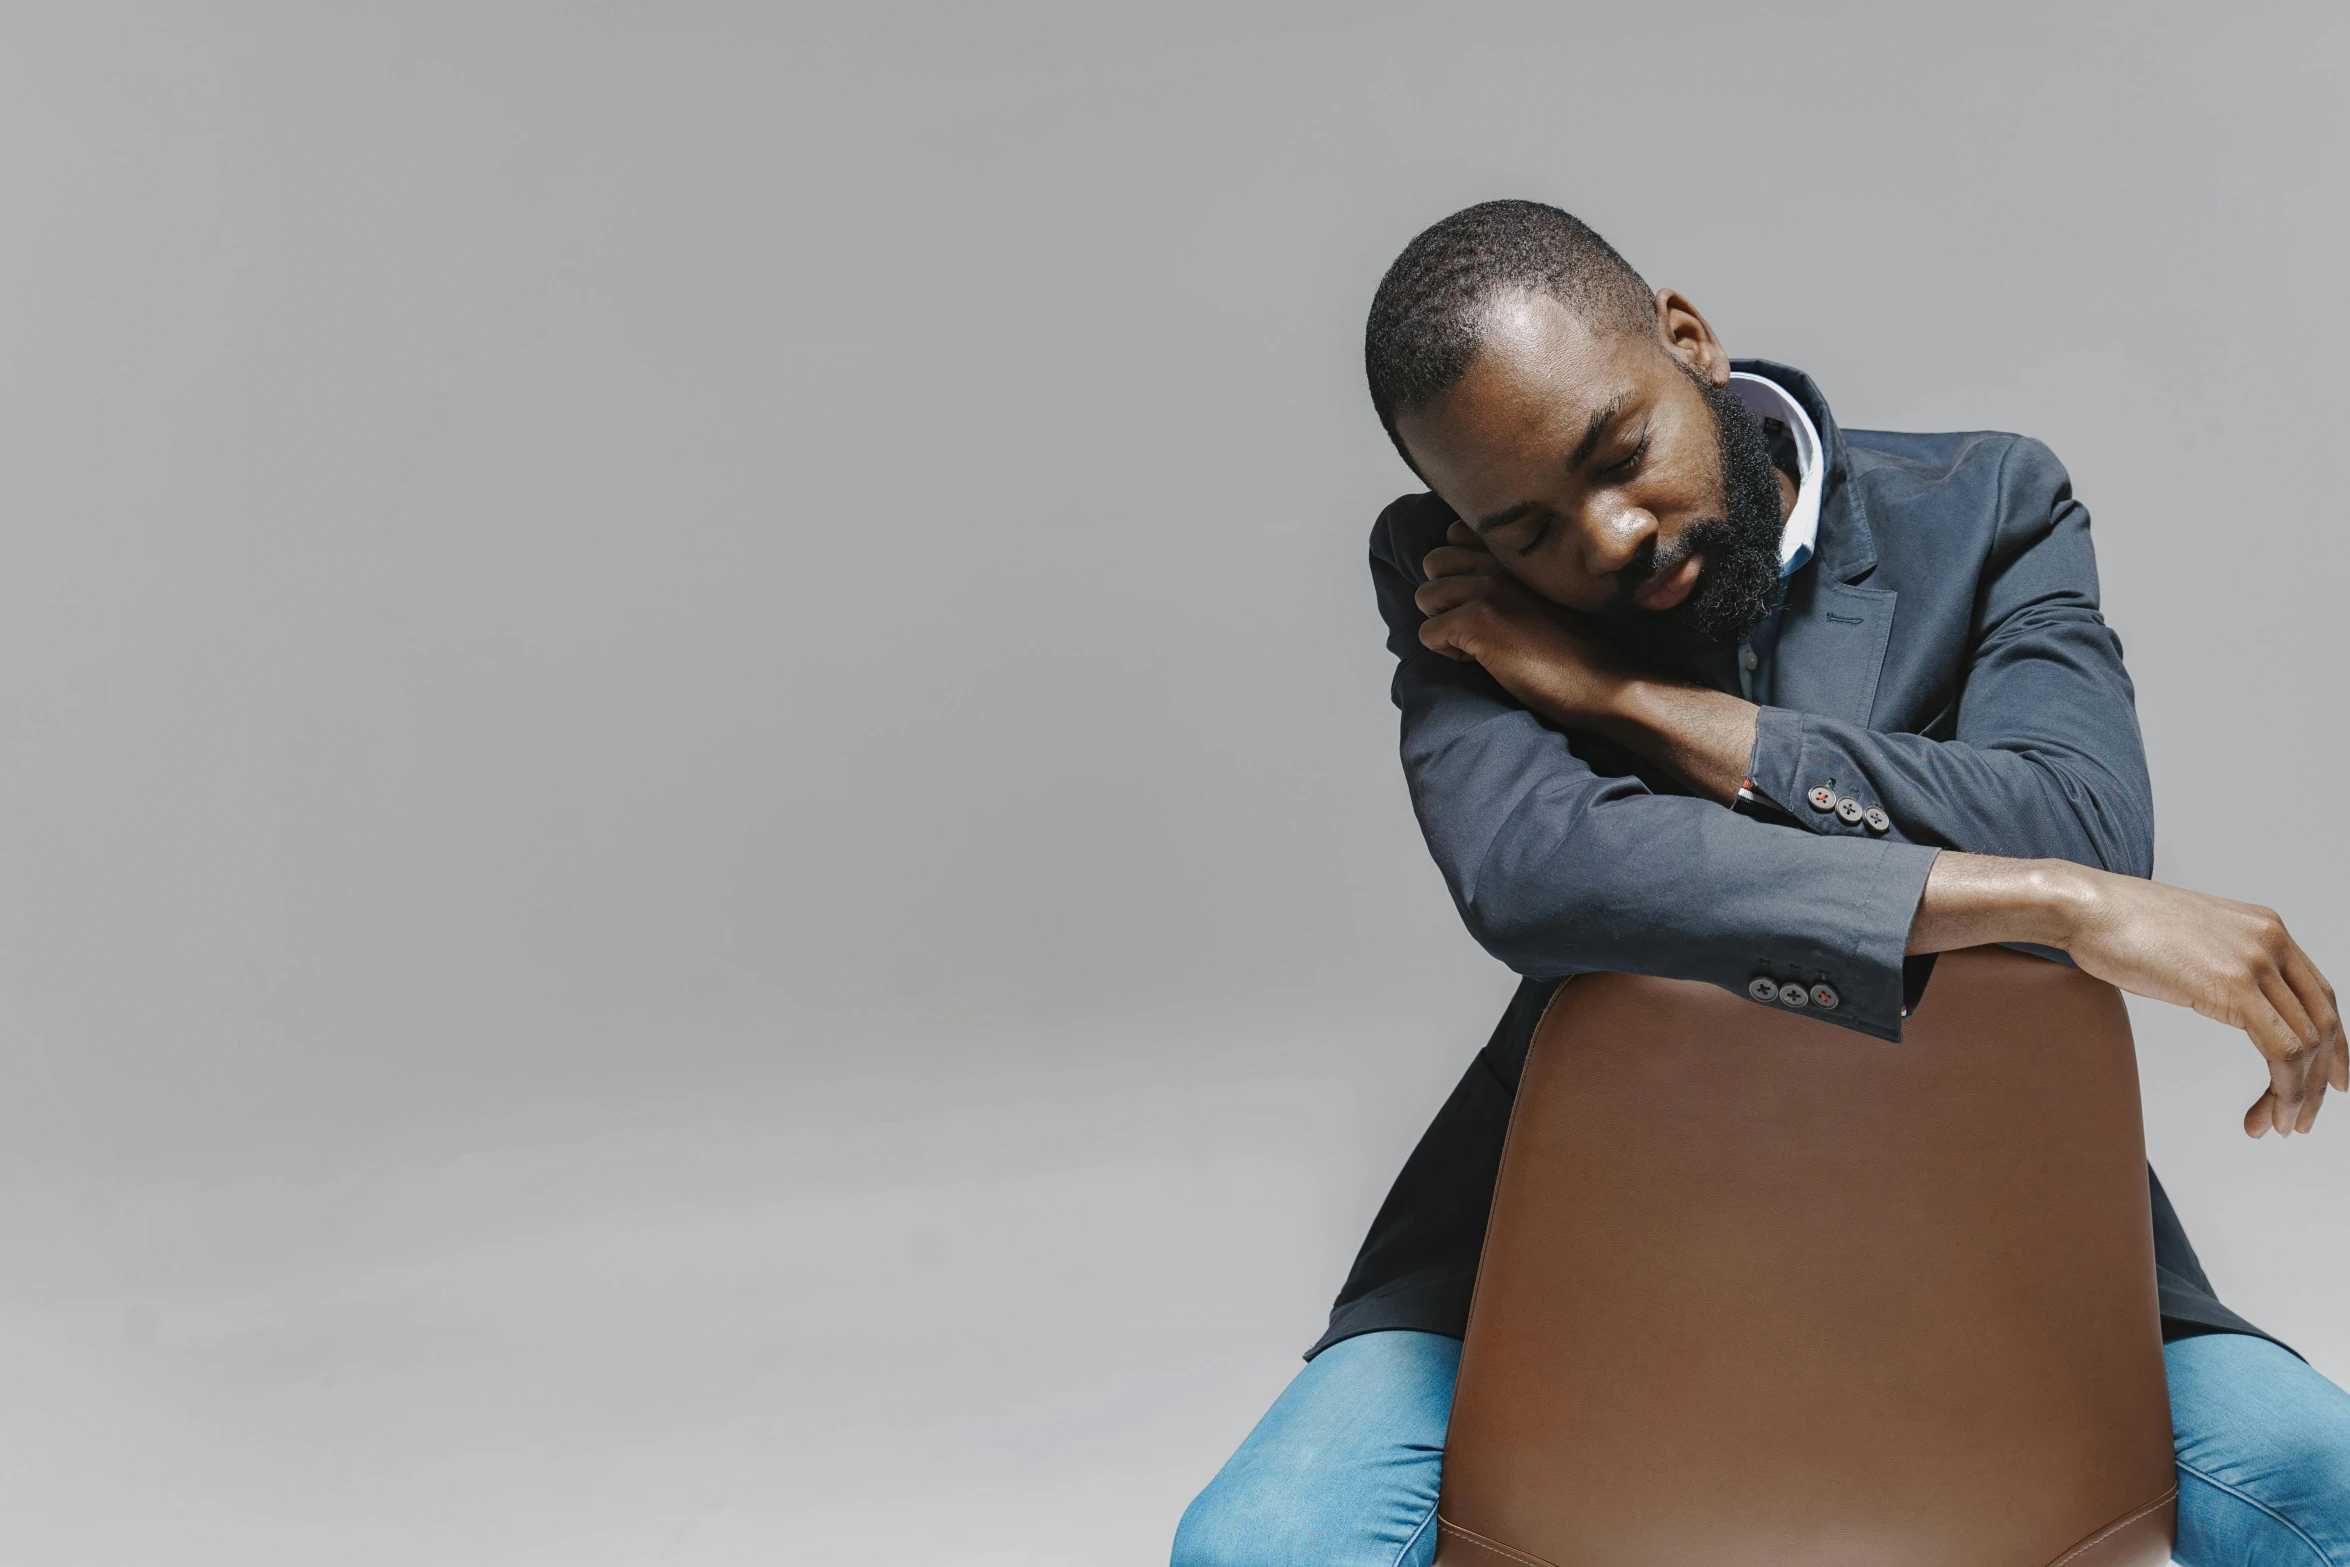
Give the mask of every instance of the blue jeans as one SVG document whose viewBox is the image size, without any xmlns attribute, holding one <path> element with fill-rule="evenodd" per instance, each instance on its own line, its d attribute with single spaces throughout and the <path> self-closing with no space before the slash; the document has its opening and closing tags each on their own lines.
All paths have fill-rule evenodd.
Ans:
<svg viewBox="0 0 2350 1567">
<path fill-rule="evenodd" d="M 1436 1552 L 1435 1514 L 1444 1441 L 1460 1351 L 1459 1341 L 1426 1333 L 1387 1330 L 1340 1341 L 1309 1362 L 1183 1517 L 1174 1544 L 1173 1567 L 1427 1567 Z M 2180 1475 L 2178 1561 L 2191 1567 L 2350 1567 L 2350 1396 L 2290 1353 L 2263 1340 L 2224 1332 L 2180 1340 L 2165 1349 Z"/>
</svg>

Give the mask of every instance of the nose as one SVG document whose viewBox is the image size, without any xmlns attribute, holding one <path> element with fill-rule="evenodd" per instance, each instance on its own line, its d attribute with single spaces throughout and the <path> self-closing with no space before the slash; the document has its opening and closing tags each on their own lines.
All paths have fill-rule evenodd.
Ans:
<svg viewBox="0 0 2350 1567">
<path fill-rule="evenodd" d="M 1582 553 L 1584 569 L 1594 577 L 1610 577 L 1632 563 L 1645 541 L 1658 534 L 1659 526 L 1654 516 L 1636 505 L 1604 498 L 1585 512 Z"/>
</svg>

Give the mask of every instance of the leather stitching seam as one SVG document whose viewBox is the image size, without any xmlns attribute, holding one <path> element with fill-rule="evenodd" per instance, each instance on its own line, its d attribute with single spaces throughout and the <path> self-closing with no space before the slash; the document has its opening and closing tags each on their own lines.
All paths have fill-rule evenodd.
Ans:
<svg viewBox="0 0 2350 1567">
<path fill-rule="evenodd" d="M 1437 1520 L 1440 1531 L 1454 1535 L 1473 1546 L 1489 1551 L 1529 1567 L 1556 1567 L 1551 1563 L 1541 1558 L 1522 1553 L 1459 1526 L 1446 1519 L 1439 1512 Z"/>
<path fill-rule="evenodd" d="M 2120 1530 L 2154 1512 L 2175 1499 L 2179 1488 L 2175 1484 L 2149 1503 L 2115 1521 L 2079 1543 L 2049 1564 L 2049 1567 L 2060 1567 Z"/>
</svg>

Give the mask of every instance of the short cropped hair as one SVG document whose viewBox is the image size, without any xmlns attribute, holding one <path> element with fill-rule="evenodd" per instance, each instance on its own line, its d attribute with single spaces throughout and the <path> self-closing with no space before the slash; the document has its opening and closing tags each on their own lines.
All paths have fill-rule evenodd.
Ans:
<svg viewBox="0 0 2350 1567">
<path fill-rule="evenodd" d="M 1645 281 L 1600 235 L 1564 210 L 1531 201 L 1497 200 L 1466 208 L 1426 229 L 1411 241 L 1388 269 L 1374 296 L 1366 328 L 1365 359 L 1371 397 L 1382 424 L 1407 464 L 1413 461 L 1397 431 L 1398 414 L 1431 402 L 1458 382 L 1477 348 L 1483 306 L 1496 294 L 1511 289 L 1536 289 L 1560 301 L 1597 330 L 1652 331 L 1655 323 L 1653 296 Z"/>
</svg>

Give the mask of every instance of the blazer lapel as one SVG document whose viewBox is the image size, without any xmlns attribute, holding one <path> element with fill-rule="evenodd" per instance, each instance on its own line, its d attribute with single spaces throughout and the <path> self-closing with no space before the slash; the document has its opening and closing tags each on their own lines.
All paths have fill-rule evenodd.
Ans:
<svg viewBox="0 0 2350 1567">
<path fill-rule="evenodd" d="M 1878 565 L 1873 532 L 1841 432 L 1816 385 L 1799 370 L 1766 361 L 1742 361 L 1736 367 L 1771 377 L 1802 402 L 1819 430 L 1830 464 L 1813 561 L 1791 580 L 1774 654 L 1773 693 L 1776 705 L 1867 726 L 1871 720 L 1894 621 L 1897 592 L 1864 584 Z"/>
</svg>

